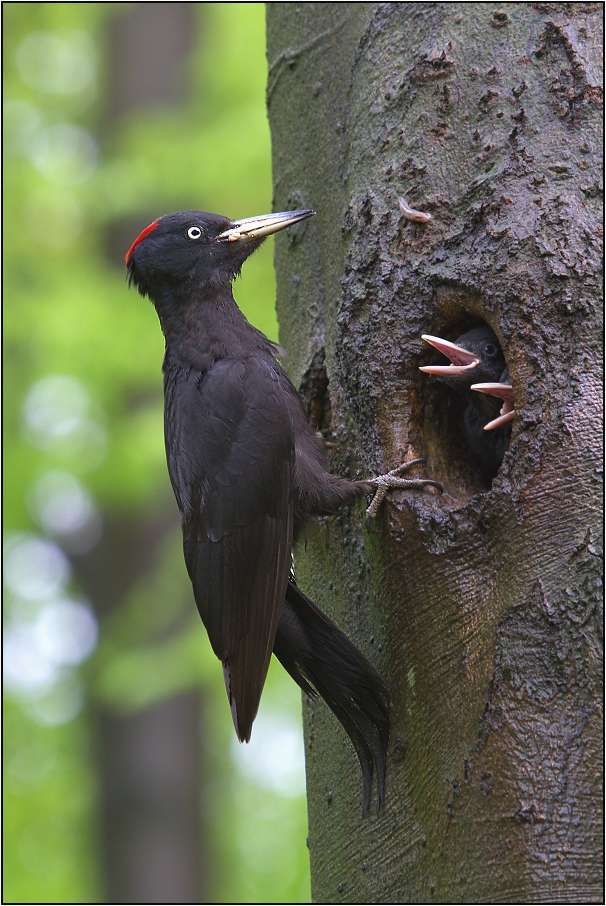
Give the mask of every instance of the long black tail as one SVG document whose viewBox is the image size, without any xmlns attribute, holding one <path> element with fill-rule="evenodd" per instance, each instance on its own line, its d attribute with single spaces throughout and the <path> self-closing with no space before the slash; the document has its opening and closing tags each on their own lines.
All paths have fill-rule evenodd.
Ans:
<svg viewBox="0 0 606 906">
<path fill-rule="evenodd" d="M 285 601 L 275 639 L 273 652 L 291 676 L 307 694 L 314 696 L 318 693 L 326 702 L 343 726 L 355 747 L 361 766 L 364 783 L 364 816 L 369 808 L 373 773 L 376 769 L 378 793 L 378 810 L 383 804 L 385 793 L 386 753 L 390 729 L 389 696 L 381 677 L 342 631 L 291 581 L 287 588 Z"/>
</svg>

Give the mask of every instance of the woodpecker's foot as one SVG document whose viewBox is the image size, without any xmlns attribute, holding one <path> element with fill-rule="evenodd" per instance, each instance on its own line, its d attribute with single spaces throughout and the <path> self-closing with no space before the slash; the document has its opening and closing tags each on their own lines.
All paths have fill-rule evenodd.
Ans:
<svg viewBox="0 0 606 906">
<path fill-rule="evenodd" d="M 436 488 L 440 494 L 444 491 L 442 484 L 436 481 L 428 479 L 404 479 L 399 476 L 415 464 L 425 463 L 425 458 L 417 458 L 403 464 L 384 475 L 371 479 L 370 483 L 376 485 L 377 489 L 371 502 L 367 509 L 365 519 L 365 526 L 370 533 L 379 534 L 381 533 L 372 527 L 371 519 L 375 518 L 381 504 L 385 498 L 388 490 L 393 489 L 423 490 L 427 485 Z"/>
</svg>

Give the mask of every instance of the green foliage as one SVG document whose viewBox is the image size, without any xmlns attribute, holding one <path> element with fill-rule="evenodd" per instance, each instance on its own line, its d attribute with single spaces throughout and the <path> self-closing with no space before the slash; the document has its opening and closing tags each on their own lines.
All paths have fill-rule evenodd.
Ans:
<svg viewBox="0 0 606 906">
<path fill-rule="evenodd" d="M 14 702 L 5 703 L 4 721 L 4 902 L 23 903 L 80 903 L 92 901 L 100 888 L 93 809 L 97 796 L 94 773 L 91 769 L 91 742 L 86 720 L 82 718 L 60 727 L 48 727 L 26 718 Z"/>
<path fill-rule="evenodd" d="M 163 341 L 153 308 L 125 284 L 124 272 L 105 255 L 108 234 L 121 219 L 196 207 L 238 217 L 271 212 L 270 144 L 265 109 L 264 5 L 260 4 L 195 4 L 199 31 L 188 65 L 191 93 L 185 105 L 127 115 L 110 137 L 103 135 L 107 87 L 107 31 L 111 20 L 129 11 L 127 4 L 16 3 L 5 6 L 5 64 L 5 525 L 9 537 L 25 530 L 54 540 L 38 505 L 39 480 L 54 470 L 75 479 L 100 513 L 153 519 L 166 507 L 169 491 L 163 444 L 161 373 Z M 201 682 L 208 711 L 208 799 L 218 899 L 235 902 L 269 902 L 309 900 L 305 797 L 284 795 L 251 781 L 230 755 L 233 733 L 220 670 L 195 612 L 181 554 L 178 528 L 166 541 L 152 569 L 102 625 L 97 649 L 85 666 L 63 669 L 84 690 L 86 700 L 120 712 L 134 710 Z M 102 899 L 96 820 L 98 792 L 86 708 L 69 722 L 40 722 L 31 695 L 8 689 L 6 706 L 5 899 L 15 902 L 93 902 Z M 234 293 L 246 316 L 270 337 L 277 339 L 271 240 L 246 265 Z M 289 721 L 300 721 L 300 694 L 280 668 L 273 667 L 260 715 L 279 712 Z M 7 630 L 31 627 L 47 604 L 28 602 L 10 589 Z M 53 375 L 72 379 L 73 398 L 53 403 Z M 69 577 L 60 593 L 74 597 L 82 592 Z M 48 413 L 59 405 L 68 409 L 50 425 Z M 45 53 L 54 65 L 41 81 Z"/>
</svg>

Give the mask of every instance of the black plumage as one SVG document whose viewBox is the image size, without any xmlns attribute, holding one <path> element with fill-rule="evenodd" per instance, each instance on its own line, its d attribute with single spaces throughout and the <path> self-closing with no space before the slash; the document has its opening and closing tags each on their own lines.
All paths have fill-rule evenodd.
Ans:
<svg viewBox="0 0 606 906">
<path fill-rule="evenodd" d="M 457 393 L 465 396 L 466 403 L 461 428 L 461 432 L 469 452 L 480 465 L 493 470 L 500 465 L 509 446 L 511 434 L 511 421 L 488 432 L 484 427 L 498 417 L 501 405 L 495 397 L 486 391 L 482 393 L 470 393 L 472 385 L 498 382 L 506 367 L 505 358 L 497 337 L 489 326 L 484 325 L 473 329 L 460 336 L 453 343 L 438 337 L 423 335 L 423 339 L 450 359 L 450 365 L 438 365 L 422 366 L 420 370 L 436 377 Z"/>
<path fill-rule="evenodd" d="M 319 693 L 342 723 L 358 754 L 364 778 L 364 809 L 368 808 L 373 772 L 378 776 L 378 804 L 384 799 L 385 763 L 390 724 L 388 692 L 380 676 L 344 634 L 289 580 L 292 546 L 309 515 L 335 513 L 346 501 L 372 494 L 378 486 L 407 486 L 404 479 L 349 481 L 327 472 L 317 437 L 308 423 L 301 399 L 276 358 L 276 346 L 246 320 L 235 303 L 230 283 L 247 257 L 268 234 L 313 215 L 312 211 L 289 212 L 239 221 L 194 210 L 165 216 L 151 224 L 135 241 L 125 257 L 130 281 L 155 304 L 166 340 L 164 364 L 165 436 L 169 472 L 182 520 L 185 559 L 196 601 L 215 653 L 222 662 L 237 738 L 249 740 L 272 651 L 306 693 Z M 434 482 L 415 480 L 409 484 L 415 489 Z"/>
</svg>

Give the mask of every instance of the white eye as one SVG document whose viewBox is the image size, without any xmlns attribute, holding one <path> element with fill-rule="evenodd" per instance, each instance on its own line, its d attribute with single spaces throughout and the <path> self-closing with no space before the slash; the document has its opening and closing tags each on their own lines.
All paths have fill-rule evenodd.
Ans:
<svg viewBox="0 0 606 906">
<path fill-rule="evenodd" d="M 193 226 L 188 229 L 187 234 L 188 238 L 193 239 L 191 240 L 196 240 L 200 238 L 202 234 L 202 232 L 200 228 L 196 226 Z"/>
</svg>

